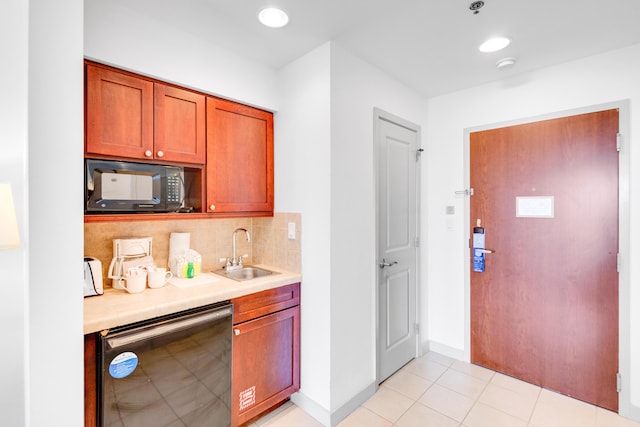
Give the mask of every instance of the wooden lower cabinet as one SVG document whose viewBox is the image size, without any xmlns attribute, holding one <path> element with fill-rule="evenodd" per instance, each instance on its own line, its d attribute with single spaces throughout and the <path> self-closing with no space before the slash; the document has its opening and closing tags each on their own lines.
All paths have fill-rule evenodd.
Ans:
<svg viewBox="0 0 640 427">
<path fill-rule="evenodd" d="M 232 388 L 232 427 L 242 425 L 282 402 L 300 388 L 300 325 L 299 284 L 294 284 L 253 294 L 233 300 L 234 308 L 233 363 Z"/>
<path fill-rule="evenodd" d="M 231 409 L 231 426 L 235 427 L 244 424 L 283 402 L 300 388 L 300 283 L 295 283 L 233 299 L 234 312 L 233 359 Z M 84 335 L 84 385 L 85 427 L 94 427 L 98 425 L 98 353 L 99 337 L 98 333 Z"/>
<path fill-rule="evenodd" d="M 97 422 L 97 359 L 97 334 L 89 334 L 84 336 L 84 411 L 85 427 L 97 427 Z"/>
</svg>

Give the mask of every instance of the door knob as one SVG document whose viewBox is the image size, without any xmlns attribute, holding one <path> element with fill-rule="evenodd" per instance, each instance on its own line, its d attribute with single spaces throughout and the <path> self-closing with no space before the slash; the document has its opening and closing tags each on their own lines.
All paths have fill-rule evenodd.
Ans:
<svg viewBox="0 0 640 427">
<path fill-rule="evenodd" d="M 398 262 L 396 261 L 387 262 L 384 258 L 379 262 L 378 266 L 382 269 L 386 267 L 392 266 L 398 264 Z"/>
</svg>

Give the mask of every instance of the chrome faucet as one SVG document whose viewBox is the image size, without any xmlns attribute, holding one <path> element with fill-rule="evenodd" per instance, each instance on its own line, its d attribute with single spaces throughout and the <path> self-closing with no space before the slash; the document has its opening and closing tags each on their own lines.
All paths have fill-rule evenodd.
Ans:
<svg viewBox="0 0 640 427">
<path fill-rule="evenodd" d="M 243 267 L 242 260 L 242 256 L 238 257 L 236 255 L 236 235 L 238 231 L 242 231 L 246 233 L 247 242 L 251 243 L 251 237 L 249 231 L 244 228 L 238 228 L 234 230 L 232 236 L 232 240 L 233 254 L 231 259 L 227 259 L 226 269 L 231 270 L 241 268 Z"/>
</svg>

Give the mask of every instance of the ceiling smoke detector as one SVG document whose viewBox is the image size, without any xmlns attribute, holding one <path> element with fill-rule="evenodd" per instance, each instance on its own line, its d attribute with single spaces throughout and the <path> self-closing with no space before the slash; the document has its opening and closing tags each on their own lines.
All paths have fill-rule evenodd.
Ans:
<svg viewBox="0 0 640 427">
<path fill-rule="evenodd" d="M 485 5 L 484 1 L 475 1 L 470 4 L 469 8 L 473 13 L 474 14 L 478 14 L 481 8 Z"/>
<path fill-rule="evenodd" d="M 499 69 L 506 69 L 510 68 L 514 66 L 516 62 L 516 58 L 512 57 L 507 57 L 502 59 L 501 59 L 496 62 L 496 67 Z"/>
</svg>

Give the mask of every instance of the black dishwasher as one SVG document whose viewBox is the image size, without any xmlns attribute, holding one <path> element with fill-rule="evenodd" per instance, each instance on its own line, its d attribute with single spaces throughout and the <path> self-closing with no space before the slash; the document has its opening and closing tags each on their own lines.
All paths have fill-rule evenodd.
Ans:
<svg viewBox="0 0 640 427">
<path fill-rule="evenodd" d="M 232 307 L 228 302 L 186 311 L 173 315 L 110 330 L 106 335 L 101 337 L 99 382 L 101 391 L 99 400 L 101 427 L 194 427 L 198 426 L 217 427 L 229 427 L 231 418 L 230 414 L 232 346 Z"/>
</svg>

